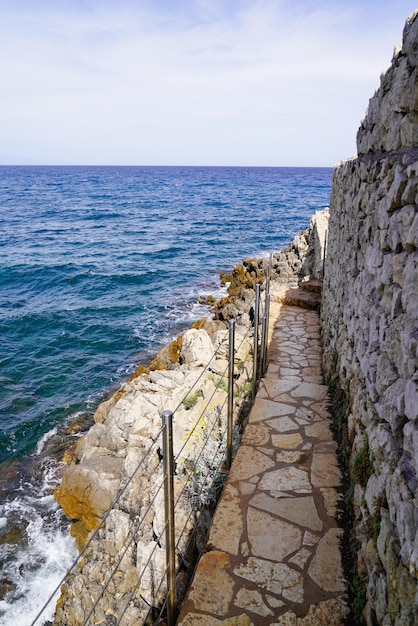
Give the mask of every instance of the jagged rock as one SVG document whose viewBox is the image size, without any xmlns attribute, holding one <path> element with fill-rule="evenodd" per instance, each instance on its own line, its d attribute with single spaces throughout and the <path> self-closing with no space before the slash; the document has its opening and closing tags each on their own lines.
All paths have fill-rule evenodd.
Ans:
<svg viewBox="0 0 418 626">
<path fill-rule="evenodd" d="M 214 357 L 214 348 L 211 340 L 207 332 L 203 329 L 190 329 L 184 333 L 182 340 L 181 357 L 181 362 L 186 365 L 192 367 L 203 367 Z"/>
<path fill-rule="evenodd" d="M 110 411 L 116 403 L 115 397 L 113 396 L 107 400 L 100 403 L 95 412 L 94 417 L 94 421 L 97 423 L 103 423 L 108 415 Z"/>
<path fill-rule="evenodd" d="M 61 485 L 56 488 L 55 496 L 62 508 L 69 518 L 79 522 L 73 532 L 76 538 L 78 547 L 82 547 L 89 531 L 97 527 L 98 523 L 112 503 L 118 490 L 120 483 L 121 460 L 111 456 L 97 458 L 83 466 L 72 464 L 64 474 Z"/>
<path fill-rule="evenodd" d="M 236 362 L 243 362 L 247 360 L 252 350 L 252 346 L 250 340 L 245 336 L 236 331 L 235 334 L 235 344 L 236 348 L 235 359 Z M 216 353 L 216 358 L 221 359 L 228 360 L 228 352 L 229 348 L 228 335 L 228 331 L 218 331 L 213 338 L 213 342 Z"/>
<path fill-rule="evenodd" d="M 212 339 L 214 335 L 217 331 L 225 328 L 225 323 L 221 321 L 207 318 L 203 318 L 203 319 L 196 322 L 192 323 L 191 327 L 198 329 L 204 329 Z"/>
<path fill-rule="evenodd" d="M 166 346 L 160 350 L 156 356 L 151 362 L 149 366 L 149 370 L 155 370 L 168 369 L 172 368 L 175 364 L 179 363 L 181 353 L 182 345 L 182 336 L 178 336 L 170 345 Z"/>
<path fill-rule="evenodd" d="M 130 519 L 129 514 L 117 509 L 112 509 L 108 516 L 106 523 L 106 536 L 104 546 L 105 551 L 110 555 L 114 556 L 119 554 L 125 546 L 130 530 Z"/>
</svg>

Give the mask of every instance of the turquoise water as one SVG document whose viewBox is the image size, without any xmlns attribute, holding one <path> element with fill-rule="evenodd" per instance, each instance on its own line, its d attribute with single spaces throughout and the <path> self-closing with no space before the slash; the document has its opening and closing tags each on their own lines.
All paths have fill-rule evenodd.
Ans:
<svg viewBox="0 0 418 626">
<path fill-rule="evenodd" d="M 197 302 L 200 295 L 216 294 L 219 290 L 219 273 L 249 257 L 267 256 L 290 242 L 309 222 L 313 212 L 330 204 L 331 168 L 67 167 L 0 167 L 0 334 L 0 461 L 3 477 L 0 481 L 0 559 L 4 568 L 0 578 L 0 624 L 11 624 L 24 597 L 22 625 L 39 595 L 34 582 L 41 579 L 46 566 L 51 580 L 63 570 L 64 562 L 49 560 L 58 540 L 64 543 L 59 552 L 68 552 L 66 524 L 51 497 L 60 469 L 48 455 L 46 442 L 76 416 L 93 412 L 97 402 L 140 363 L 145 363 L 164 344 L 207 311 Z M 13 590 L 1 598 L 2 575 L 14 584 Z M 7 534 L 11 527 L 19 529 L 14 544 Z"/>
</svg>

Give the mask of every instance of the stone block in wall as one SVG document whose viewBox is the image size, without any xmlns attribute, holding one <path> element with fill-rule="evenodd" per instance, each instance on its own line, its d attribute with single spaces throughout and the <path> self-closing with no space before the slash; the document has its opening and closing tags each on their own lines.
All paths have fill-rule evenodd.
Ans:
<svg viewBox="0 0 418 626">
<path fill-rule="evenodd" d="M 408 251 L 413 251 L 418 249 L 418 212 L 416 212 L 412 223 L 406 235 L 405 240 L 405 246 Z M 417 202 L 418 205 L 418 199 Z"/>
<path fill-rule="evenodd" d="M 400 120 L 400 140 L 401 146 L 416 146 L 418 143 L 418 129 L 417 125 L 418 121 L 418 113 L 414 111 L 408 114 Z"/>
<path fill-rule="evenodd" d="M 367 431 L 368 433 L 369 444 L 372 451 L 378 467 L 385 465 L 389 473 L 396 468 L 399 456 L 398 445 L 397 441 L 394 438 L 389 424 L 380 422 L 375 420 L 371 420 Z"/>
<path fill-rule="evenodd" d="M 388 232 L 388 238 L 387 240 L 391 251 L 395 253 L 401 252 L 407 248 L 409 252 L 414 250 L 414 246 L 408 245 L 407 244 L 408 235 L 412 226 L 417 213 L 415 205 L 408 204 L 403 206 L 395 213 L 390 216 L 391 223 L 389 228 L 384 226 L 383 228 Z"/>
<path fill-rule="evenodd" d="M 392 284 L 393 280 L 393 273 L 392 254 L 385 254 L 383 257 L 383 261 L 377 279 L 377 287 L 378 289 L 382 288 L 386 285 Z M 387 240 L 387 234 L 385 231 L 385 240 Z"/>
<path fill-rule="evenodd" d="M 407 256 L 404 271 L 404 284 L 402 292 L 402 305 L 405 312 L 410 315 L 412 319 L 416 319 L 418 308 L 418 256 L 417 251 Z"/>
<path fill-rule="evenodd" d="M 414 421 L 418 419 L 418 381 L 412 379 L 408 380 L 405 386 L 405 414 L 408 419 Z M 418 432 L 414 433 L 417 446 L 414 450 L 418 450 Z M 416 428 L 416 424 L 414 424 L 414 428 Z"/>
<path fill-rule="evenodd" d="M 383 566 L 386 571 L 389 569 L 388 556 L 389 555 L 388 546 L 393 536 L 394 531 L 393 526 L 390 520 L 389 512 L 386 510 L 381 510 L 381 522 L 380 529 L 377 540 L 377 548 L 379 556 Z"/>
<path fill-rule="evenodd" d="M 392 270 L 393 282 L 402 287 L 404 286 L 404 274 L 405 266 L 407 258 L 407 253 L 403 252 L 405 253 L 393 254 L 391 258 L 392 262 Z"/>
<path fill-rule="evenodd" d="M 417 199 L 418 191 L 418 180 L 415 176 L 407 178 L 407 184 L 401 198 L 402 205 L 404 205 L 416 203 Z M 418 124 L 417 127 L 418 129 Z"/>
<path fill-rule="evenodd" d="M 401 207 L 402 197 L 407 185 L 408 180 L 405 172 L 401 165 L 395 167 L 393 179 L 390 183 L 390 185 L 387 191 L 386 200 L 386 209 L 388 212 L 393 211 Z"/>
</svg>

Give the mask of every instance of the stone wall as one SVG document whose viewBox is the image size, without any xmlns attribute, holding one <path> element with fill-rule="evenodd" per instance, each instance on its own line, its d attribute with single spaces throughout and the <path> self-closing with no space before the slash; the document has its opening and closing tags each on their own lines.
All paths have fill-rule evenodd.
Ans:
<svg viewBox="0 0 418 626">
<path fill-rule="evenodd" d="M 277 252 L 272 255 L 272 280 L 275 281 L 275 287 L 279 288 L 280 285 L 284 285 L 286 289 L 297 287 L 301 280 L 308 278 L 322 279 L 323 273 L 323 267 L 326 244 L 326 234 L 328 229 L 329 209 L 317 210 L 311 217 L 309 228 L 298 234 L 287 247 Z"/>
<path fill-rule="evenodd" d="M 382 75 L 380 87 L 371 100 L 357 137 L 358 156 L 335 167 L 330 210 L 328 250 L 325 268 L 322 319 L 324 342 L 324 369 L 329 382 L 338 384 L 347 394 L 348 402 L 343 426 L 347 436 L 354 506 L 357 561 L 359 572 L 368 588 L 364 616 L 367 624 L 410 625 L 418 623 L 418 320 L 418 92 L 417 67 L 418 45 L 418 10 L 408 19 L 404 30 L 402 47 L 395 51 L 390 68 Z"/>
</svg>

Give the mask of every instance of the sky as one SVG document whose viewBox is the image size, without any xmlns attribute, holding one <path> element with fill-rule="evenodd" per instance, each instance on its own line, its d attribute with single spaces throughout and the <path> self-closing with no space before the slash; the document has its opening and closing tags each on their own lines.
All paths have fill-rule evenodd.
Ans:
<svg viewBox="0 0 418 626">
<path fill-rule="evenodd" d="M 291 166 L 331 166 L 356 153 L 355 135 L 383 72 L 390 66 L 395 45 L 401 43 L 405 19 L 418 7 L 415 0 L 0 0 L 0 164 Z"/>
</svg>

